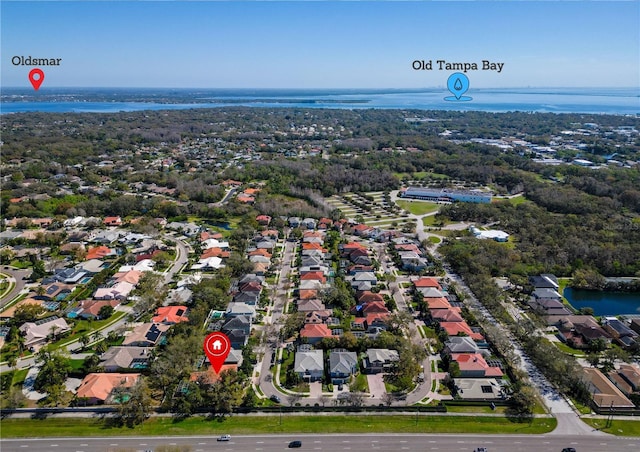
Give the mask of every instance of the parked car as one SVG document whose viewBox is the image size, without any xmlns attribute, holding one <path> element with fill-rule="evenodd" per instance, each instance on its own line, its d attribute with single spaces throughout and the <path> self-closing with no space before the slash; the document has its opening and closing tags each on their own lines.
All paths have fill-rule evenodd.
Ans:
<svg viewBox="0 0 640 452">
<path fill-rule="evenodd" d="M 276 403 L 281 403 L 281 400 L 279 396 L 275 395 L 272 395 L 268 398 L 272 401 Z"/>
<path fill-rule="evenodd" d="M 293 441 L 292 441 L 288 444 L 288 448 L 299 448 L 302 446 L 302 442 L 297 440 Z"/>
<path fill-rule="evenodd" d="M 225 435 L 223 435 L 217 438 L 217 441 L 229 441 L 231 440 L 231 436 L 227 434 Z"/>
</svg>

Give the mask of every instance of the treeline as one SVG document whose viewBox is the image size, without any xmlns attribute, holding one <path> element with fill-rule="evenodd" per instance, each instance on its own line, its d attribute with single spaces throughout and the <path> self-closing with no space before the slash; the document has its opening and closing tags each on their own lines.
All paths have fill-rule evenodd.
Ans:
<svg viewBox="0 0 640 452">
<path fill-rule="evenodd" d="M 528 276 L 547 272 L 562 276 L 570 276 L 578 269 L 591 268 L 606 276 L 628 276 L 640 273 L 640 228 L 634 228 L 631 219 L 612 208 L 575 214 L 557 214 L 531 202 L 513 205 L 506 201 L 489 204 L 477 204 L 459 203 L 444 207 L 441 212 L 442 217 L 457 221 L 471 221 L 481 223 L 497 223 L 498 227 L 513 235 L 514 247 L 509 247 L 488 241 L 459 241 L 447 246 L 451 251 L 453 260 L 466 257 L 475 248 L 483 248 L 465 265 L 490 269 L 493 276 L 513 274 Z M 562 197 L 563 191 L 559 191 L 554 194 L 556 200 Z"/>
</svg>

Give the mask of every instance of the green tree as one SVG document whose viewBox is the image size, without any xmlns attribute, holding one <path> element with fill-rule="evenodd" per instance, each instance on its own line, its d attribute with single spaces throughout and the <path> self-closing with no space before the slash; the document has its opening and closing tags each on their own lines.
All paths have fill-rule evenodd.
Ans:
<svg viewBox="0 0 640 452">
<path fill-rule="evenodd" d="M 65 393 L 65 381 L 71 369 L 70 359 L 59 350 L 50 350 L 43 348 L 36 354 L 36 363 L 40 366 L 40 370 L 37 376 L 34 384 L 34 388 L 39 391 L 48 393 L 47 399 L 45 403 L 53 406 L 57 406 L 63 401 Z"/>
<path fill-rule="evenodd" d="M 140 424 L 149 417 L 152 410 L 152 405 L 153 401 L 151 397 L 151 393 L 145 381 L 141 376 L 132 388 L 116 387 L 115 390 L 114 399 L 121 401 L 118 407 L 117 418 L 121 423 L 130 427 Z"/>
<path fill-rule="evenodd" d="M 105 305 L 100 308 L 100 309 L 98 313 L 98 317 L 101 319 L 107 319 L 111 317 L 115 311 L 113 307 L 109 305 Z"/>
</svg>

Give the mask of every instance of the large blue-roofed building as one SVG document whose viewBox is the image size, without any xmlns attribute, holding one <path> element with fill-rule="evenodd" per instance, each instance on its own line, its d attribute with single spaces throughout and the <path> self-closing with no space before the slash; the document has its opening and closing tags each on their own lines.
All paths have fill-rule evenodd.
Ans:
<svg viewBox="0 0 640 452">
<path fill-rule="evenodd" d="M 460 202 L 483 203 L 490 203 L 492 199 L 492 194 L 487 192 L 466 190 L 446 189 L 439 189 L 416 187 L 408 187 L 406 190 L 400 193 L 400 197 L 405 198 L 426 200 L 436 202 Z"/>
</svg>

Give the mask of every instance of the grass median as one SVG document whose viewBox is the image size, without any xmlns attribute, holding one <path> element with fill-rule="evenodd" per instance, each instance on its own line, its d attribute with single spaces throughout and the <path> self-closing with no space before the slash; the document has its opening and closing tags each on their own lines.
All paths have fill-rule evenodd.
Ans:
<svg viewBox="0 0 640 452">
<path fill-rule="evenodd" d="M 512 434 L 538 434 L 550 432 L 557 426 L 555 418 L 534 418 L 531 423 L 518 423 L 502 417 L 415 415 L 316 415 L 305 416 L 275 415 L 273 416 L 235 416 L 221 420 L 213 420 L 202 417 L 195 417 L 180 421 L 162 417 L 151 418 L 143 424 L 133 428 L 121 427 L 111 427 L 103 419 L 89 419 L 51 418 L 41 420 L 31 419 L 3 419 L 2 424 L 2 438 L 55 437 L 147 436 L 180 436 L 187 435 L 310 433 L 369 433 L 373 431 L 381 433 L 461 433 Z"/>
</svg>

